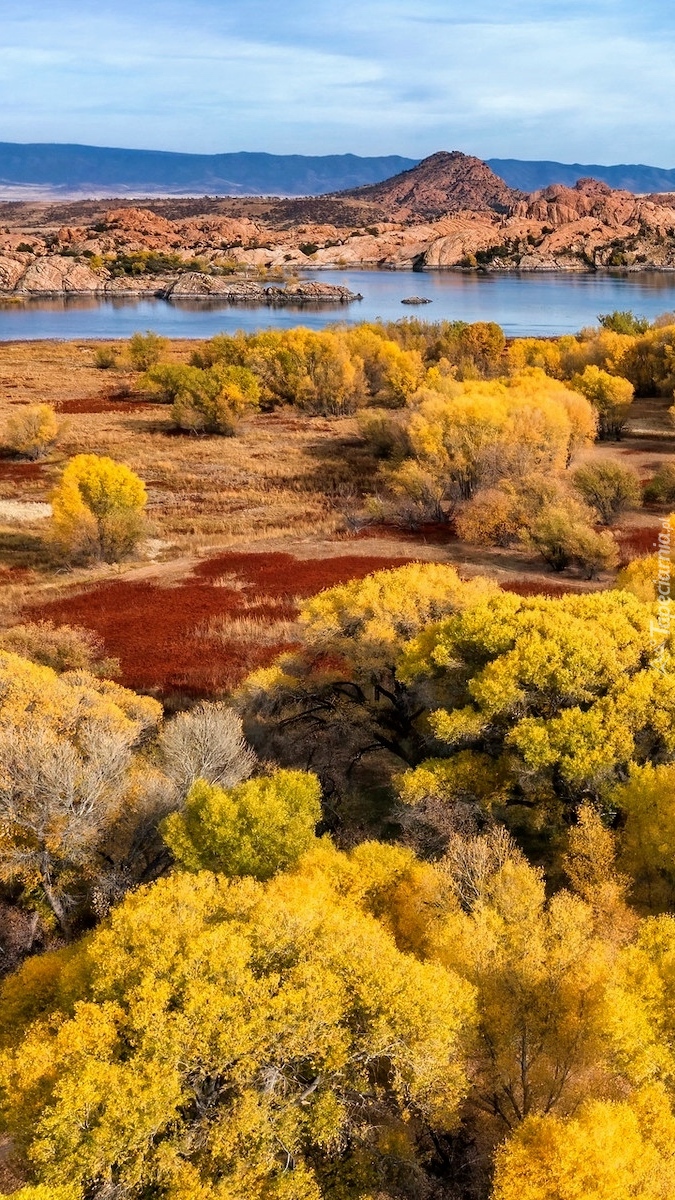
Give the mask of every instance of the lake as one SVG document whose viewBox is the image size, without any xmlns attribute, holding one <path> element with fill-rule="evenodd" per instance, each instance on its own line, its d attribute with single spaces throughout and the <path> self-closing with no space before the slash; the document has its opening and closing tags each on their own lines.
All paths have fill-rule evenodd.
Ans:
<svg viewBox="0 0 675 1200">
<path fill-rule="evenodd" d="M 124 339 L 138 330 L 152 329 L 170 338 L 207 338 L 219 332 L 248 331 L 271 327 L 284 328 L 302 324 L 318 330 L 335 321 L 397 320 L 411 315 L 426 320 L 496 321 L 510 336 L 570 334 L 597 322 L 598 314 L 626 308 L 651 319 L 665 311 L 675 310 L 675 273 L 655 272 L 625 275 L 587 273 L 535 274 L 506 273 L 485 275 L 448 271 L 426 272 L 371 270 L 303 272 L 306 277 L 345 285 L 364 298 L 347 306 L 278 307 L 230 305 L 217 301 L 167 301 L 155 299 L 103 299 L 76 297 L 0 305 L 0 341 L 59 339 Z M 412 295 L 427 297 L 433 303 L 417 307 L 403 306 L 401 300 Z"/>
</svg>

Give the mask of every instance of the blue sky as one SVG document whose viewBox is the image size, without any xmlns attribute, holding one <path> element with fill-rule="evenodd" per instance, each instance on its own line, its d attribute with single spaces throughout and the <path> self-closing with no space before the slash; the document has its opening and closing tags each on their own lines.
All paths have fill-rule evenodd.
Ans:
<svg viewBox="0 0 675 1200">
<path fill-rule="evenodd" d="M 0 140 L 73 142 L 210 153 L 245 149 L 284 153 L 402 154 L 417 158 L 439 149 L 460 149 L 486 157 L 546 158 L 585 162 L 641 162 L 675 167 L 675 7 L 670 0 L 566 0 L 473 0 L 472 4 L 444 0 L 195 0 L 48 0 L 4 0 L 0 25 Z"/>
</svg>

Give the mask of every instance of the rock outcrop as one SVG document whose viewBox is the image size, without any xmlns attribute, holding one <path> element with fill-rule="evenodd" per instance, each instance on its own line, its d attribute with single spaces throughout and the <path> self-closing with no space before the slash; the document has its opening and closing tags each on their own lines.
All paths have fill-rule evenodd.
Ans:
<svg viewBox="0 0 675 1200">
<path fill-rule="evenodd" d="M 343 286 L 314 282 L 295 283 L 284 286 L 267 286 L 257 281 L 229 279 L 195 273 L 185 273 L 162 293 L 167 298 L 175 300 L 193 298 L 217 298 L 232 303 L 279 304 L 348 303 L 363 298 Z"/>
</svg>

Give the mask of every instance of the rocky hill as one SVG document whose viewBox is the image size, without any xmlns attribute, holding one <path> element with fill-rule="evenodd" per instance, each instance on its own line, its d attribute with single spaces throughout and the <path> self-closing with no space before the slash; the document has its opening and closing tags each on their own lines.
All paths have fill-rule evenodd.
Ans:
<svg viewBox="0 0 675 1200">
<path fill-rule="evenodd" d="M 493 272 L 505 270 L 589 271 L 594 269 L 675 270 L 675 193 L 639 196 L 592 179 L 581 179 L 573 186 L 553 185 L 529 194 L 510 188 L 478 159 L 455 152 L 435 154 L 415 167 L 378 184 L 323 196 L 281 200 L 267 197 L 149 199 L 114 203 L 88 201 L 66 204 L 0 204 L 0 291 L 35 295 L 59 292 L 82 292 L 183 294 L 176 282 L 188 272 L 190 295 L 232 294 L 231 281 L 239 274 L 291 273 L 303 268 L 382 266 L 393 268 L 455 268 Z"/>
<path fill-rule="evenodd" d="M 434 220 L 448 213 L 466 211 L 508 213 L 519 200 L 526 198 L 523 193 L 511 189 L 480 159 L 455 151 L 436 153 L 415 166 L 383 182 L 342 193 L 343 197 L 351 197 L 377 207 L 386 217 L 407 220 L 413 219 Z"/>
</svg>

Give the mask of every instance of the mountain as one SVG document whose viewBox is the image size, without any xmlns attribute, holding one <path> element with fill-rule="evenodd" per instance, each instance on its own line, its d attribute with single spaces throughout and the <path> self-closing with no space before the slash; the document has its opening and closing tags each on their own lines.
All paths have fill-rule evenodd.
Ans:
<svg viewBox="0 0 675 1200">
<path fill-rule="evenodd" d="M 0 191 L 6 194 L 15 189 L 31 189 L 35 195 L 149 195 L 153 194 L 240 195 L 313 195 L 378 182 L 414 164 L 415 160 L 396 156 L 364 158 L 349 154 L 316 157 L 243 152 L 227 154 L 205 155 L 54 144 L 26 144 L 0 143 Z"/>
<path fill-rule="evenodd" d="M 524 196 L 512 189 L 481 160 L 458 151 L 448 152 L 443 151 L 430 156 L 411 168 L 382 182 L 341 192 L 341 196 L 350 197 L 382 209 L 390 219 L 407 220 L 414 218 L 433 220 L 445 214 L 463 211 L 507 213 Z"/>
<path fill-rule="evenodd" d="M 511 187 L 528 192 L 536 191 L 554 184 L 562 184 L 572 187 L 581 179 L 590 177 L 603 182 L 615 189 L 620 189 L 639 194 L 675 192 L 675 169 L 671 170 L 644 165 L 619 165 L 605 166 L 594 164 L 566 164 L 553 161 L 530 161 L 494 158 L 487 160 L 487 165 Z"/>
<path fill-rule="evenodd" d="M 78 196 L 249 195 L 312 196 L 364 188 L 416 167 L 418 160 L 398 156 L 362 157 L 350 154 L 321 156 L 285 155 L 246 152 L 209 155 L 60 144 L 21 144 L 0 142 L 0 198 L 43 199 Z M 557 183 L 572 186 L 581 178 L 592 176 L 614 187 L 641 194 L 675 191 L 675 171 L 644 165 L 605 166 L 495 158 L 480 165 L 491 170 L 510 190 L 531 192 Z M 497 185 L 486 187 L 487 207 L 501 204 Z M 460 180 L 456 180 L 458 201 Z"/>
</svg>

